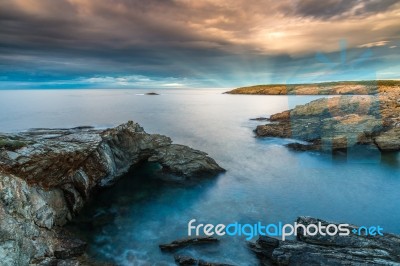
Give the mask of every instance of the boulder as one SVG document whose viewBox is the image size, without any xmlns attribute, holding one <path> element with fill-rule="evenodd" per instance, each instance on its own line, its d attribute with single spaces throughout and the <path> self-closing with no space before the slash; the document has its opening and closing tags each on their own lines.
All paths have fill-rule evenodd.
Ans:
<svg viewBox="0 0 400 266">
<path fill-rule="evenodd" d="M 261 265 L 355 265 L 359 266 L 366 265 L 400 265 L 400 236 L 385 233 L 384 236 L 370 236 L 351 233 L 347 236 L 341 236 L 337 235 L 333 236 L 317 234 L 313 236 L 307 235 L 299 228 L 296 240 L 290 240 L 282 241 L 266 236 L 262 236 L 254 243 L 249 243 L 249 247 L 257 256 L 260 260 Z M 325 226 L 333 223 L 310 217 L 298 217 L 297 223 L 305 225 L 320 223 Z M 358 227 L 350 225 L 349 230 L 358 229 Z"/>
</svg>

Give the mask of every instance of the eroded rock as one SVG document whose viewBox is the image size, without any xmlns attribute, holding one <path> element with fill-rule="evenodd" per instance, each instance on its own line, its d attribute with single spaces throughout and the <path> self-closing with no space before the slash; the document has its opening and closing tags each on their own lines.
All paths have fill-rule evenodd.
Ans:
<svg viewBox="0 0 400 266">
<path fill-rule="evenodd" d="M 322 150 L 331 151 L 347 149 L 357 145 L 368 145 L 375 146 L 382 151 L 396 151 L 400 150 L 400 109 L 396 102 L 400 96 L 400 89 L 392 88 L 390 90 L 382 91 L 379 95 L 369 96 L 344 96 L 329 98 L 322 98 L 303 105 L 296 106 L 295 108 L 276 114 L 270 116 L 271 123 L 257 126 L 255 130 L 256 135 L 260 137 L 272 137 L 289 138 L 309 142 L 309 145 L 299 144 L 289 144 L 288 146 L 297 150 Z"/>
<path fill-rule="evenodd" d="M 68 238 L 60 237 L 59 228 L 72 218 L 83 206 L 94 188 L 111 185 L 134 165 L 145 160 L 157 162 L 173 174 L 181 176 L 183 180 L 202 174 L 214 175 L 224 170 L 216 162 L 205 153 L 182 145 L 173 144 L 170 138 L 162 135 L 146 133 L 141 126 L 131 121 L 115 128 L 103 130 L 97 130 L 91 127 L 83 127 L 68 129 L 37 129 L 12 135 L 8 134 L 0 135 L 2 139 L 18 140 L 20 144 L 10 146 L 9 142 L 0 147 L 0 258 L 2 265 L 18 265 L 39 264 L 54 260 L 69 259 L 84 252 L 84 243 Z"/>
</svg>

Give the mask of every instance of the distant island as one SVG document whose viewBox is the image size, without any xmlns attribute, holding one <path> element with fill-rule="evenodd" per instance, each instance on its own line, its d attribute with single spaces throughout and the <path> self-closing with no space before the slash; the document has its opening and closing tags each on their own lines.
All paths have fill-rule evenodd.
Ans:
<svg viewBox="0 0 400 266">
<path fill-rule="evenodd" d="M 261 95 L 373 95 L 384 91 L 389 88 L 400 87 L 400 80 L 370 80 L 368 81 L 350 81 L 328 82 L 319 83 L 299 84 L 280 84 L 258 85 L 242 87 L 226 92 L 226 94 L 238 94 Z"/>
</svg>

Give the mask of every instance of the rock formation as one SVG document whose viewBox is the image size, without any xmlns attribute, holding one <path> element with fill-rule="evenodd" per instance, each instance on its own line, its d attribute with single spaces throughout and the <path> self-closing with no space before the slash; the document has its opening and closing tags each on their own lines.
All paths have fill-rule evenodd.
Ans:
<svg viewBox="0 0 400 266">
<path fill-rule="evenodd" d="M 190 238 L 172 241 L 171 243 L 158 245 L 162 251 L 175 251 L 182 248 L 190 246 L 217 243 L 220 241 L 216 238 L 212 237 L 197 237 L 195 238 Z"/>
<path fill-rule="evenodd" d="M 97 130 L 90 127 L 82 127 L 70 129 L 37 129 L 17 134 L 0 134 L 0 265 L 49 265 L 82 254 L 84 250 L 85 243 L 69 236 L 59 228 L 67 222 L 81 209 L 93 189 L 110 185 L 133 166 L 143 161 L 158 162 L 166 172 L 179 176 L 185 180 L 206 175 L 214 175 L 224 170 L 211 158 L 207 154 L 182 145 L 172 144 L 171 138 L 156 134 L 148 134 L 137 123 L 129 122 L 115 128 L 103 130 Z"/>
<path fill-rule="evenodd" d="M 299 150 L 335 150 L 346 149 L 358 145 L 367 145 L 371 147 L 376 147 L 382 151 L 400 151 L 400 89 L 392 87 L 380 92 L 380 95 L 368 96 L 344 96 L 318 99 L 307 104 L 297 106 L 293 109 L 276 114 L 270 116 L 270 123 L 258 126 L 255 131 L 258 137 L 271 137 L 292 138 L 298 140 L 309 142 L 308 144 L 294 143 L 287 145 L 291 148 Z"/>
<path fill-rule="evenodd" d="M 305 235 L 300 228 L 297 234 L 297 240 L 291 240 L 281 241 L 277 239 L 265 236 L 260 237 L 255 243 L 249 243 L 249 247 L 257 255 L 260 260 L 261 265 L 353 265 L 357 266 L 370 265 L 400 265 L 400 237 L 392 234 L 384 233 L 384 236 L 370 236 L 354 234 L 352 233 L 347 236 L 323 236 L 317 233 L 315 236 Z M 296 223 L 305 225 L 316 224 L 320 221 L 322 225 L 333 224 L 319 219 L 308 217 L 299 217 Z M 350 230 L 356 229 L 359 227 L 353 226 L 349 226 Z"/>
<path fill-rule="evenodd" d="M 351 81 L 329 82 L 305 84 L 281 84 L 259 85 L 236 88 L 236 89 L 226 92 L 226 94 L 238 94 L 261 95 L 374 95 L 388 88 L 399 87 L 400 82 L 396 80 L 371 80 L 369 81 Z"/>
<path fill-rule="evenodd" d="M 211 262 L 205 261 L 200 259 L 200 260 L 193 258 L 189 256 L 181 255 L 175 255 L 174 258 L 177 265 L 182 266 L 234 266 L 230 264 Z"/>
</svg>

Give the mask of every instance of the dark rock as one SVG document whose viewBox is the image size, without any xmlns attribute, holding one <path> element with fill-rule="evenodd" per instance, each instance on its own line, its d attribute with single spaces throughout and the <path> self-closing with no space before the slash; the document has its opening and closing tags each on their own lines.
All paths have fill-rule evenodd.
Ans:
<svg viewBox="0 0 400 266">
<path fill-rule="evenodd" d="M 199 260 L 189 256 L 179 255 L 175 255 L 174 258 L 176 263 L 181 266 L 232 266 L 231 264 L 219 263 L 212 262 L 208 262 L 203 260 Z"/>
<path fill-rule="evenodd" d="M 150 93 L 146 93 L 146 95 L 160 95 L 158 93 L 152 92 L 148 92 Z"/>
<path fill-rule="evenodd" d="M 252 118 L 249 120 L 258 121 L 268 121 L 269 119 L 265 117 L 259 117 L 257 118 Z"/>
<path fill-rule="evenodd" d="M 285 145 L 286 146 L 291 149 L 297 151 L 302 151 L 319 150 L 321 146 L 313 144 L 312 143 L 308 144 L 294 143 L 290 143 Z"/>
<path fill-rule="evenodd" d="M 26 265 L 32 262 L 54 257 L 61 258 L 69 258 L 79 255 L 84 251 L 82 242 L 68 238 L 60 238 L 58 228 L 71 220 L 74 215 L 79 212 L 93 191 L 99 187 L 105 187 L 113 183 L 133 166 L 147 160 L 161 164 L 169 173 L 181 176 L 183 181 L 192 177 L 204 174 L 214 175 L 225 170 L 205 153 L 182 145 L 173 144 L 170 138 L 162 135 L 146 133 L 141 126 L 131 121 L 115 128 L 103 130 L 97 130 L 90 127 L 80 127 L 69 129 L 36 129 L 16 134 L 4 134 L 0 136 L 0 258 L 4 265 Z M 10 143 L 12 140 L 22 144 Z M 1 147 L 1 139 L 5 141 Z"/>
<path fill-rule="evenodd" d="M 147 159 L 150 162 L 156 162 L 160 163 L 163 167 L 165 172 L 169 172 L 181 176 L 187 177 L 191 177 L 207 175 L 214 175 L 221 172 L 226 171 L 218 165 L 212 158 L 207 156 L 207 154 L 201 151 L 195 150 L 183 145 L 172 144 L 167 146 L 156 148 L 153 155 Z"/>
<path fill-rule="evenodd" d="M 392 234 L 384 234 L 384 236 L 370 236 L 354 234 L 350 233 L 347 237 L 338 235 L 332 236 L 318 234 L 314 236 L 306 236 L 300 228 L 297 233 L 297 240 L 291 240 L 281 241 L 273 238 L 262 236 L 254 243 L 250 243 L 249 248 L 259 257 L 261 265 L 359 265 L 400 265 L 400 237 Z M 296 223 L 307 225 L 320 223 L 325 226 L 332 223 L 318 219 L 309 217 L 299 217 Z M 349 226 L 350 230 L 359 228 L 355 226 Z"/>
<path fill-rule="evenodd" d="M 163 244 L 159 245 L 160 249 L 163 251 L 174 251 L 188 246 L 199 245 L 210 244 L 214 244 L 219 242 L 219 240 L 213 237 L 197 237 L 195 238 L 189 238 L 178 240 L 176 240 L 168 244 Z"/>
<path fill-rule="evenodd" d="M 54 256 L 58 259 L 68 259 L 80 256 L 81 255 L 85 252 L 87 245 L 86 243 L 78 239 L 68 238 L 59 238 L 59 245 L 56 246 L 54 252 Z"/>
<path fill-rule="evenodd" d="M 176 263 L 181 266 L 193 266 L 198 265 L 198 260 L 188 256 L 176 255 L 174 257 Z"/>
<path fill-rule="evenodd" d="M 199 260 L 198 266 L 234 266 L 231 264 L 220 263 L 212 262 L 206 262 L 208 261 Z"/>
</svg>

